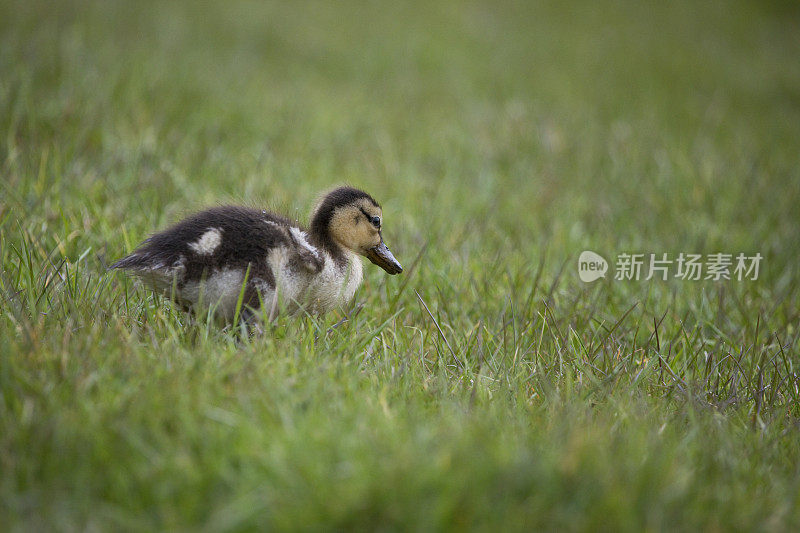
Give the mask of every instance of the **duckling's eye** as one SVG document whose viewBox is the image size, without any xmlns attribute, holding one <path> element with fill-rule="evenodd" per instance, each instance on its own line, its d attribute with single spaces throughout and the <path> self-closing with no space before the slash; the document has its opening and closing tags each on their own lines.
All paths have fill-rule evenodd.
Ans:
<svg viewBox="0 0 800 533">
<path fill-rule="evenodd" d="M 380 217 L 376 215 L 375 217 L 371 215 L 366 211 L 362 208 L 359 208 L 368 221 L 375 227 L 379 229 L 380 229 L 381 221 Z"/>
</svg>

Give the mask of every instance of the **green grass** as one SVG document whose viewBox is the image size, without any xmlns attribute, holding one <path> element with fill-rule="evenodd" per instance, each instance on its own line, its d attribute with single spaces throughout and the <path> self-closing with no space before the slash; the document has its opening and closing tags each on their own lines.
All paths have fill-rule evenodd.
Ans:
<svg viewBox="0 0 800 533">
<path fill-rule="evenodd" d="M 762 2 L 401 3 L 27 2 L 0 4 L 0 521 L 6 529 L 427 529 L 786 530 L 800 527 L 800 271 L 800 164 L 800 13 L 792 3 Z M 282 320 L 265 335 L 249 339 L 187 316 L 106 267 L 153 231 L 200 207 L 230 200 L 276 208 L 304 219 L 318 192 L 344 181 L 365 188 L 384 205 L 386 240 L 407 271 L 394 278 L 371 266 L 354 304 L 366 304 L 353 320 L 326 334 L 341 315 Z M 757 281 L 600 281 L 585 285 L 577 276 L 577 256 L 586 248 L 612 259 L 621 253 L 761 253 L 765 258 Z"/>
</svg>

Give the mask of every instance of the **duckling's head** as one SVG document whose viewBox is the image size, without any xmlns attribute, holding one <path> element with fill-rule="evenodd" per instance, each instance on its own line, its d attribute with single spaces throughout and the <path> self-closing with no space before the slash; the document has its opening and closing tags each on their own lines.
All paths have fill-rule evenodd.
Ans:
<svg viewBox="0 0 800 533">
<path fill-rule="evenodd" d="M 329 242 L 364 256 L 390 274 L 402 273 L 402 267 L 383 242 L 381 232 L 383 219 L 381 207 L 369 194 L 351 187 L 340 187 L 326 194 L 319 203 L 313 213 L 310 231 L 324 242 Z"/>
</svg>

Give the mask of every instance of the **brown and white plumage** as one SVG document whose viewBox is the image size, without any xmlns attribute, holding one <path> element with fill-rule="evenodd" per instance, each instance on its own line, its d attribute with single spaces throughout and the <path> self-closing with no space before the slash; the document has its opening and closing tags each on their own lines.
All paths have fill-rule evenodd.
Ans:
<svg viewBox="0 0 800 533">
<path fill-rule="evenodd" d="M 381 234 L 382 212 L 378 203 L 365 192 L 349 187 L 342 187 L 328 193 L 319 204 L 312 215 L 310 227 L 305 229 L 286 218 L 263 210 L 233 206 L 219 207 L 200 212 L 149 238 L 136 251 L 111 266 L 131 272 L 153 289 L 167 295 L 191 310 L 213 308 L 216 316 L 232 319 L 243 287 L 243 311 L 252 314 L 264 305 L 271 315 L 279 311 L 294 312 L 301 308 L 312 313 L 324 313 L 351 300 L 362 279 L 362 267 L 359 255 L 365 256 L 391 274 L 401 273 L 403 269 L 383 243 Z"/>
</svg>

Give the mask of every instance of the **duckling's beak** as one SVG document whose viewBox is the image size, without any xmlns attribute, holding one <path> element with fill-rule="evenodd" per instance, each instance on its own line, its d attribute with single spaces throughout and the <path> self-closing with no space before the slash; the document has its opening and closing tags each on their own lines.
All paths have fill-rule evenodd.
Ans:
<svg viewBox="0 0 800 533">
<path fill-rule="evenodd" d="M 377 265 L 384 269 L 388 273 L 392 275 L 398 274 L 402 272 L 402 267 L 382 240 L 379 245 L 373 247 L 367 250 L 366 256 L 372 263 Z"/>
</svg>

